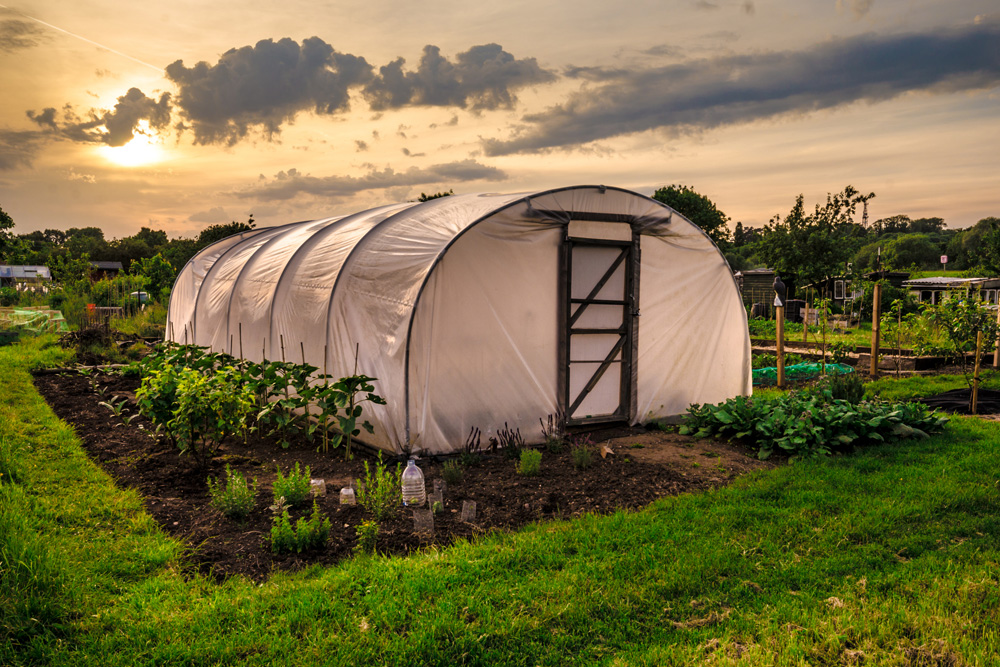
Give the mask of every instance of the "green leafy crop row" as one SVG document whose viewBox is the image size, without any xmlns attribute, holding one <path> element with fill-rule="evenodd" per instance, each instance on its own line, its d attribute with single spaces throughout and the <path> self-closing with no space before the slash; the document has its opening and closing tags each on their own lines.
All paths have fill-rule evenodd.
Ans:
<svg viewBox="0 0 1000 667">
<path fill-rule="evenodd" d="M 275 361 L 256 363 L 209 351 L 199 346 L 165 343 L 134 367 L 143 379 L 136 395 L 140 411 L 185 453 L 191 453 L 204 462 L 226 439 L 240 435 L 244 439 L 254 430 L 276 438 L 287 449 L 294 437 L 305 437 L 309 442 L 318 441 L 323 450 L 343 444 L 348 458 L 352 439 L 363 429 L 371 433 L 374 428 L 366 421 L 358 424 L 365 403 L 385 404 L 384 399 L 374 393 L 374 378 L 358 375 L 337 379 L 317 373 L 316 366 Z"/>
<path fill-rule="evenodd" d="M 856 403 L 834 397 L 830 389 L 798 391 L 764 398 L 737 397 L 717 405 L 693 405 L 680 432 L 701 437 L 711 436 L 740 439 L 757 448 L 760 459 L 766 459 L 776 451 L 795 457 L 815 457 L 861 445 L 914 436 L 924 437 L 943 428 L 948 418 L 918 403 L 891 403 L 876 401 L 863 401 Z"/>
</svg>

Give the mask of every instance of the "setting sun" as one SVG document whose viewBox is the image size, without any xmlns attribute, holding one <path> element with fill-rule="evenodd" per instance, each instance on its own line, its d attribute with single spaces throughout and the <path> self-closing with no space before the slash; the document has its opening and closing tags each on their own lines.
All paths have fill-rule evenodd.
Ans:
<svg viewBox="0 0 1000 667">
<path fill-rule="evenodd" d="M 141 120 L 133 139 L 124 145 L 116 147 L 105 146 L 100 149 L 104 157 L 115 164 L 125 167 L 136 167 L 143 166 L 157 162 L 165 158 L 162 143 L 158 136 L 147 128 L 143 126 L 145 122 Z"/>
</svg>

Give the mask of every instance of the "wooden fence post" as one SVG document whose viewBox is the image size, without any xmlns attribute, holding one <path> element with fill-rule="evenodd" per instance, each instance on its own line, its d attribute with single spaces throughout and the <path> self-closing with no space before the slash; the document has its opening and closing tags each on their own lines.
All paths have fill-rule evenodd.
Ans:
<svg viewBox="0 0 1000 667">
<path fill-rule="evenodd" d="M 776 335 L 777 377 L 777 386 L 782 389 L 785 385 L 784 362 L 784 306 L 776 306 Z"/>
<path fill-rule="evenodd" d="M 881 297 L 881 287 L 880 283 L 876 282 L 873 288 L 873 301 L 872 306 L 873 310 L 872 327 L 870 377 L 877 378 L 878 372 L 879 342 L 879 329 Z"/>
</svg>

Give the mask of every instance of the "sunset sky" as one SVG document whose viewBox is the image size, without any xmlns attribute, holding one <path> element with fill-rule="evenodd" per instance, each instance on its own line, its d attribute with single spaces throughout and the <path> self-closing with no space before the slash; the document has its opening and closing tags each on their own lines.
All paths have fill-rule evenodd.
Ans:
<svg viewBox="0 0 1000 667">
<path fill-rule="evenodd" d="M 659 186 L 681 182 L 710 197 L 734 221 L 756 226 L 789 209 L 800 192 L 810 206 L 849 184 L 877 195 L 870 205 L 871 219 L 897 214 L 943 217 L 950 227 L 966 227 L 987 216 L 1000 216 L 1000 12 L 996 0 L 584 0 L 480 2 L 449 0 L 404 3 L 385 0 L 271 1 L 0 0 L 0 205 L 16 222 L 15 232 L 99 225 L 109 239 L 134 234 L 142 225 L 189 237 L 211 224 L 256 217 L 259 227 L 322 217 L 415 198 L 422 192 L 517 192 L 580 184 L 608 184 L 650 194 Z"/>
</svg>

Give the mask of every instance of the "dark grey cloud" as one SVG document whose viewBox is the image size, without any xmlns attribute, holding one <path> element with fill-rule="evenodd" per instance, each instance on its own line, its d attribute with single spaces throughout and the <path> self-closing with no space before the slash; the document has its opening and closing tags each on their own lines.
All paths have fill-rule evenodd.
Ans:
<svg viewBox="0 0 1000 667">
<path fill-rule="evenodd" d="M 4 129 L 0 129 L 0 171 L 30 166 L 35 156 L 43 143 L 44 135 L 36 131 L 16 131 Z"/>
<path fill-rule="evenodd" d="M 525 87 L 555 80 L 556 74 L 539 66 L 534 58 L 517 59 L 497 44 L 492 43 L 473 47 L 457 55 L 454 62 L 441 55 L 439 47 L 431 45 L 426 46 L 415 71 L 404 70 L 405 60 L 400 58 L 380 68 L 378 76 L 365 86 L 364 93 L 372 109 L 378 111 L 412 105 L 435 106 L 453 106 L 475 110 L 484 110 L 513 107 L 517 100 L 515 91 Z"/>
<path fill-rule="evenodd" d="M 714 2 L 710 2 L 707 0 L 698 0 L 694 3 L 694 7 L 699 10 L 706 11 L 712 11 L 717 10 L 720 8 L 718 4 Z"/>
<path fill-rule="evenodd" d="M 77 141 L 121 145 L 131 139 L 140 120 L 159 130 L 173 123 L 180 132 L 191 131 L 194 144 L 234 144 L 259 131 L 266 140 L 274 140 L 285 124 L 293 122 L 299 113 L 336 114 L 349 110 L 351 91 L 360 90 L 374 112 L 414 105 L 459 107 L 474 110 L 510 108 L 516 103 L 516 91 L 526 86 L 555 80 L 556 75 L 540 67 L 533 58 L 518 59 L 495 44 L 479 45 L 457 55 L 453 61 L 441 55 L 437 46 L 428 45 L 416 71 L 406 71 L 402 57 L 380 69 L 379 75 L 363 57 L 341 53 L 319 37 L 309 37 L 300 43 L 287 37 L 276 41 L 269 39 L 225 52 L 214 64 L 202 61 L 188 68 L 181 59 L 165 67 L 166 78 L 176 86 L 176 94 L 165 93 L 157 100 L 132 87 L 112 111 L 92 109 L 79 115 L 70 106 L 58 112 L 54 107 L 27 112 L 29 117 L 45 129 Z"/>
<path fill-rule="evenodd" d="M 598 82 L 614 81 L 628 75 L 633 70 L 626 68 L 616 68 L 597 66 L 589 66 L 583 67 L 571 66 L 564 69 L 563 74 L 566 78 L 577 79 L 582 79 L 587 81 Z"/>
<path fill-rule="evenodd" d="M 369 146 L 367 142 L 362 140 L 355 140 L 356 150 L 358 152 L 363 152 L 368 150 Z"/>
<path fill-rule="evenodd" d="M 303 194 L 321 197 L 346 197 L 363 191 L 399 187 L 410 187 L 482 180 L 494 181 L 505 180 L 508 174 L 497 168 L 481 164 L 471 159 L 466 160 L 434 165 L 423 168 L 413 167 L 399 173 L 391 168 L 379 169 L 371 167 L 368 173 L 361 176 L 339 176 L 315 177 L 301 174 L 294 169 L 279 172 L 273 180 L 248 190 L 236 193 L 237 197 L 270 201 L 287 200 Z"/>
<path fill-rule="evenodd" d="M 883 36 L 867 35 L 825 43 L 806 51 L 757 54 L 706 59 L 630 72 L 596 87 L 590 86 L 580 90 L 563 103 L 523 118 L 523 124 L 509 140 L 487 139 L 483 141 L 486 155 L 536 152 L 559 147 L 571 147 L 614 136 L 654 129 L 688 132 L 840 106 L 860 101 L 877 103 L 913 91 L 944 93 L 991 88 L 1000 84 L 1000 23 L 992 22 L 924 34 Z"/>
<path fill-rule="evenodd" d="M 17 19 L 0 20 L 0 51 L 12 52 L 37 46 L 45 39 L 45 34 L 42 29 L 33 23 Z"/>
<path fill-rule="evenodd" d="M 319 37 L 310 37 L 300 44 L 289 38 L 259 41 L 256 45 L 229 50 L 213 65 L 202 61 L 189 68 L 180 59 L 166 67 L 167 76 L 178 88 L 175 102 L 186 128 L 192 130 L 196 144 L 223 143 L 233 145 L 245 137 L 251 129 L 259 129 L 270 139 L 279 132 L 282 125 L 293 120 L 298 113 L 309 110 L 322 115 L 344 111 L 349 108 L 349 90 L 372 80 L 372 67 L 361 57 L 340 53 Z"/>
<path fill-rule="evenodd" d="M 74 141 L 105 144 L 111 146 L 121 146 L 131 141 L 139 130 L 140 121 L 146 121 L 150 129 L 161 130 L 170 125 L 171 117 L 170 93 L 163 93 L 158 100 L 147 96 L 138 88 L 132 88 L 124 95 L 120 97 L 112 110 L 90 110 L 85 117 L 79 117 L 69 104 L 60 112 L 50 106 L 40 112 L 28 111 L 27 116 L 42 128 Z"/>
<path fill-rule="evenodd" d="M 685 54 L 685 50 L 676 46 L 668 44 L 659 44 L 641 51 L 642 54 L 659 57 L 678 57 Z M 578 68 L 582 70 L 586 68 Z"/>
</svg>

